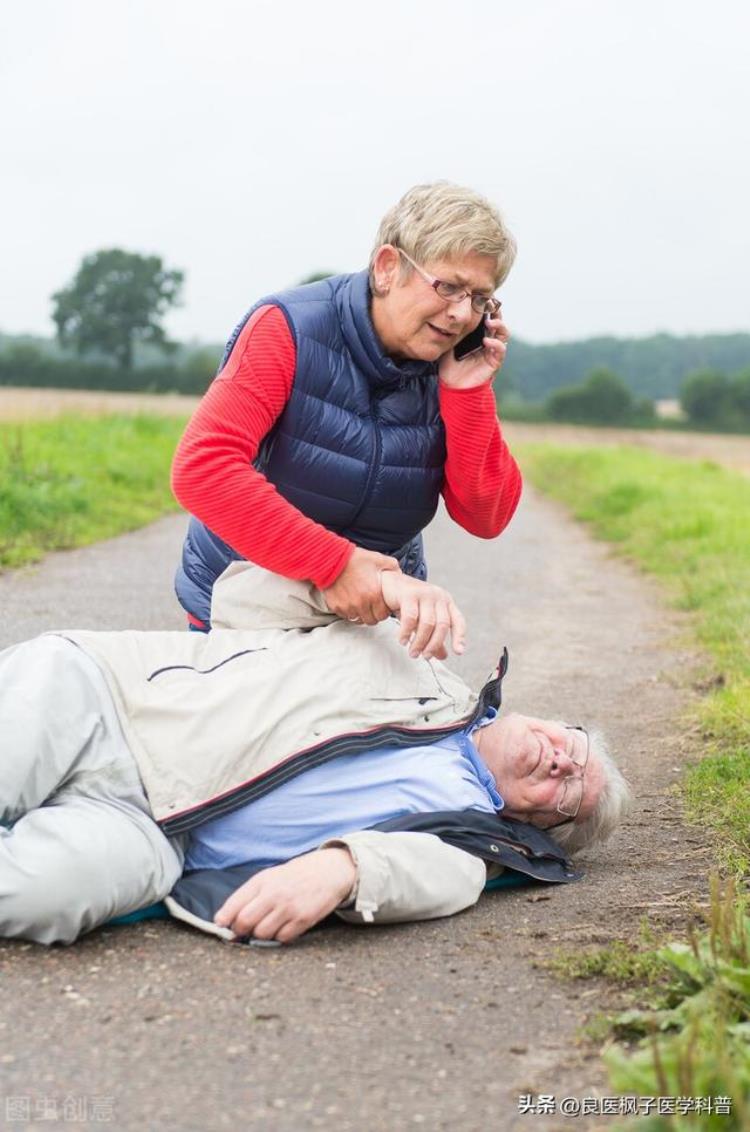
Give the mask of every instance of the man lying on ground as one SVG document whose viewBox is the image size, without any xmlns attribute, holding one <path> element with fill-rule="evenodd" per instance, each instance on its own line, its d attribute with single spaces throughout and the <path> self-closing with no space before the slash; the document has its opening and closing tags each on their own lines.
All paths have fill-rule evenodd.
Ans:
<svg viewBox="0 0 750 1132">
<path fill-rule="evenodd" d="M 627 802 L 628 789 L 606 752 L 578 729 L 521 715 L 497 716 L 504 663 L 477 696 L 441 662 L 411 657 L 398 641 L 404 631 L 394 619 L 368 628 L 332 617 L 318 591 L 239 562 L 230 567 L 215 588 L 211 633 L 70 631 L 46 635 L 0 653 L 0 722 L 7 752 L 0 766 L 0 936 L 66 943 L 109 920 L 166 898 L 172 913 L 226 937 L 249 935 L 288 942 L 335 909 L 359 921 L 429 918 L 458 911 L 475 903 L 487 879 L 487 861 L 545 880 L 564 881 L 575 876 L 558 841 L 571 852 L 610 833 Z M 393 611 L 444 594 L 396 571 L 382 574 L 384 599 Z M 449 625 L 459 637 L 463 624 L 454 606 Z M 436 656 L 445 651 L 442 641 L 432 641 Z"/>
</svg>

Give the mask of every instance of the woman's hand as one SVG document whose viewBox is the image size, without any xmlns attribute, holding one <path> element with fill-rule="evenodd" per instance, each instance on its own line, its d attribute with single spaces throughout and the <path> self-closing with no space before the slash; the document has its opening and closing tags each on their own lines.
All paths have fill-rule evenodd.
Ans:
<svg viewBox="0 0 750 1132">
<path fill-rule="evenodd" d="M 381 585 L 384 599 L 389 609 L 398 614 L 401 627 L 399 637 L 400 643 L 409 647 L 409 654 L 413 659 L 422 656 L 428 660 L 434 658 L 443 659 L 447 657 L 446 639 L 450 633 L 454 653 L 459 654 L 464 652 L 466 625 L 464 617 L 448 591 L 436 585 L 407 576 L 402 573 L 384 572 L 381 576 Z"/>
<path fill-rule="evenodd" d="M 499 317 L 488 320 L 486 324 L 487 334 L 481 349 L 457 361 L 452 348 L 441 357 L 438 367 L 439 381 L 448 388 L 465 389 L 477 387 L 490 381 L 505 359 L 510 334 L 503 320 Z"/>
<path fill-rule="evenodd" d="M 380 579 L 382 571 L 400 572 L 399 562 L 394 558 L 375 552 L 356 547 L 345 568 L 332 585 L 321 591 L 330 611 L 343 619 L 374 625 L 388 618 L 390 611 L 383 598 Z"/>
<path fill-rule="evenodd" d="M 351 854 L 345 847 L 333 847 L 315 851 L 259 872 L 233 893 L 215 915 L 214 922 L 223 927 L 228 927 L 238 936 L 289 943 L 328 915 L 351 894 L 356 881 L 357 870 Z"/>
</svg>

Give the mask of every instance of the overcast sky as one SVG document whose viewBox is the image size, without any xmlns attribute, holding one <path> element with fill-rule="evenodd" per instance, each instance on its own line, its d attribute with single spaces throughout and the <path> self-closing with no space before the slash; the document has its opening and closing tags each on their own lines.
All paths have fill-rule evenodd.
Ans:
<svg viewBox="0 0 750 1132">
<path fill-rule="evenodd" d="M 601 334 L 631 335 L 750 330 L 750 65 L 750 4 L 741 0 L 496 0 L 470 4 L 441 0 L 244 0 L 5 0 L 0 11 L 0 157 L 2 161 L 0 331 L 52 333 L 50 294 L 71 279 L 83 255 L 112 245 L 159 255 L 187 273 L 184 306 L 168 318 L 170 331 L 179 338 L 223 339 L 253 299 L 320 269 L 355 270 L 365 265 L 380 216 L 410 185 L 443 177 L 476 187 L 500 206 L 519 242 L 518 262 L 503 289 L 505 316 L 516 335 L 538 343 Z"/>
</svg>

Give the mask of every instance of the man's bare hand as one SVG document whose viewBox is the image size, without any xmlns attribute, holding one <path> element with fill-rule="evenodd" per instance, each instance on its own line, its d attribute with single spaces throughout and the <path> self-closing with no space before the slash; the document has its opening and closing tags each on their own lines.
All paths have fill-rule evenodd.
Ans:
<svg viewBox="0 0 750 1132">
<path fill-rule="evenodd" d="M 449 633 L 454 653 L 459 654 L 463 653 L 465 646 L 466 625 L 464 617 L 448 591 L 438 586 L 412 578 L 402 573 L 384 572 L 381 576 L 381 584 L 384 600 L 390 610 L 398 614 L 401 628 L 399 636 L 400 643 L 409 646 L 409 655 L 413 658 L 419 657 L 445 659 L 447 655 L 446 641 Z"/>
<path fill-rule="evenodd" d="M 381 571 L 401 572 L 398 561 L 393 557 L 356 547 L 346 566 L 333 584 L 321 591 L 330 611 L 340 617 L 372 626 L 384 620 L 391 614 L 383 598 L 380 580 Z"/>
<path fill-rule="evenodd" d="M 258 873 L 233 893 L 215 915 L 214 920 L 218 925 L 229 928 L 238 936 L 252 936 L 259 939 L 289 943 L 324 918 L 348 897 L 356 882 L 356 866 L 347 848 L 332 847 L 312 852 Z"/>
</svg>

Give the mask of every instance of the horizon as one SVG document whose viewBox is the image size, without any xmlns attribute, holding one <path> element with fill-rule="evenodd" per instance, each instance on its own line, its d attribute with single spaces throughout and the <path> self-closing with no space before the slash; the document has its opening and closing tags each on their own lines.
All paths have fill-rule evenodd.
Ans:
<svg viewBox="0 0 750 1132">
<path fill-rule="evenodd" d="M 750 338 L 750 329 L 707 331 L 699 333 L 676 334 L 670 331 L 658 331 L 648 334 L 635 335 L 595 334 L 577 338 L 542 342 L 535 342 L 517 335 L 512 335 L 509 346 L 511 350 L 514 342 L 532 348 L 552 348 L 602 340 L 629 342 L 647 341 L 658 338 L 667 338 L 682 341 L 693 339 L 724 338 L 743 336 Z M 60 346 L 54 333 L 45 334 L 22 331 L 18 332 L 5 330 L 0 326 L 0 339 L 31 339 L 55 344 L 66 355 L 77 356 L 84 362 L 86 355 L 78 356 L 73 348 Z M 224 348 L 227 340 L 214 339 L 187 338 L 170 340 L 183 349 Z M 136 349 L 144 345 L 150 350 L 158 352 L 158 346 L 147 343 L 137 343 Z"/>
</svg>

